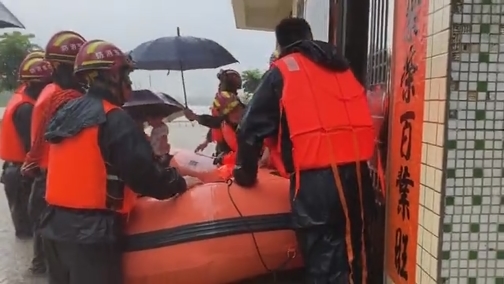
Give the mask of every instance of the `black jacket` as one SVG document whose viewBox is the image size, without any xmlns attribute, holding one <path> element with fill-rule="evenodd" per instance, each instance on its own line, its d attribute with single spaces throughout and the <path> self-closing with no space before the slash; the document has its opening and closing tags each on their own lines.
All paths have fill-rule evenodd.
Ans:
<svg viewBox="0 0 504 284">
<path fill-rule="evenodd" d="M 151 147 L 144 134 L 130 116 L 121 109 L 116 109 L 105 114 L 102 103 L 102 98 L 114 103 L 113 96 L 105 90 L 97 89 L 91 89 L 82 97 L 71 101 L 58 110 L 48 125 L 45 137 L 50 143 L 59 143 L 64 139 L 75 135 L 85 128 L 98 125 L 99 130 L 97 143 L 105 160 L 118 176 L 135 192 L 141 195 L 153 197 L 159 199 L 166 199 L 186 189 L 185 181 L 174 168 L 166 169 L 157 163 Z M 106 242 L 116 241 L 122 229 L 120 216 L 114 212 L 98 210 L 73 210 L 51 206 L 42 219 L 41 226 L 43 235 L 48 238 L 63 241 L 87 243 Z"/>
</svg>

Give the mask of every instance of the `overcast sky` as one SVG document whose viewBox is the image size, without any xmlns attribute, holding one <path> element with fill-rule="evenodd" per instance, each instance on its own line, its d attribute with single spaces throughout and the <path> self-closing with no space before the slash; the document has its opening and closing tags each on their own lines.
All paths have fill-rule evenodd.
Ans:
<svg viewBox="0 0 504 284">
<path fill-rule="evenodd" d="M 216 41 L 229 50 L 241 63 L 228 66 L 239 71 L 252 68 L 267 69 L 269 57 L 275 46 L 274 35 L 267 32 L 240 30 L 236 29 L 230 0 L 72 0 L 1 0 L 23 23 L 29 32 L 36 35 L 36 43 L 44 47 L 51 35 L 62 30 L 72 30 L 78 32 L 87 39 L 102 39 L 114 43 L 127 52 L 143 42 L 160 37 L 176 35 L 176 27 L 179 26 L 182 34 L 209 38 Z M 132 78 L 136 88 L 149 88 L 149 73 L 152 81 L 152 89 L 165 92 L 181 99 L 183 93 L 179 72 L 172 72 L 168 77 L 164 71 L 152 72 L 134 71 Z M 216 91 L 217 81 L 215 74 L 219 70 L 197 70 L 184 73 L 189 96 L 197 97 L 207 96 L 211 98 Z"/>
</svg>

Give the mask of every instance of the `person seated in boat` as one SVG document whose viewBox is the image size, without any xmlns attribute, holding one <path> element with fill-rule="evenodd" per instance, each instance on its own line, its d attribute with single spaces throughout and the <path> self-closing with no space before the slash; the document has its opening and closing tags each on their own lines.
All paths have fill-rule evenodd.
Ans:
<svg viewBox="0 0 504 284">
<path fill-rule="evenodd" d="M 40 232 L 44 238 L 44 246 L 48 264 L 50 283 L 78 284 L 83 283 L 108 284 L 123 284 L 121 238 L 121 230 L 139 195 L 147 196 L 162 200 L 184 193 L 190 187 L 192 178 L 185 179 L 173 168 L 163 167 L 156 161 L 150 144 L 136 122 L 121 108 L 131 92 L 131 82 L 128 75 L 133 69 L 132 63 L 124 53 L 113 44 L 99 40 L 93 40 L 84 44 L 76 56 L 73 72 L 79 77 L 86 78 L 89 88 L 84 95 L 67 103 L 56 111 L 49 121 L 44 137 L 49 142 L 49 159 L 46 198 L 48 207 L 40 219 Z"/>
<path fill-rule="evenodd" d="M 373 187 L 367 162 L 373 155 L 375 147 L 375 131 L 364 88 L 355 77 L 346 59 L 339 55 L 335 46 L 328 43 L 313 40 L 310 25 L 303 18 L 289 18 L 281 21 L 276 27 L 275 32 L 281 55 L 263 77 L 238 127 L 236 165 L 233 174 L 235 183 L 243 187 L 253 187 L 257 180 L 258 154 L 262 149 L 262 141 L 268 137 L 277 137 L 277 149 L 281 149 L 281 156 L 287 172 L 291 174 L 292 217 L 297 232 L 297 239 L 306 269 L 306 283 L 368 283 L 366 277 L 366 237 L 364 233 L 365 209 L 373 207 Z"/>
<path fill-rule="evenodd" d="M 148 125 L 152 127 L 149 139 L 155 155 L 162 156 L 169 155 L 171 147 L 168 141 L 169 129 L 167 125 L 163 120 L 163 117 L 148 117 L 147 120 Z"/>
</svg>

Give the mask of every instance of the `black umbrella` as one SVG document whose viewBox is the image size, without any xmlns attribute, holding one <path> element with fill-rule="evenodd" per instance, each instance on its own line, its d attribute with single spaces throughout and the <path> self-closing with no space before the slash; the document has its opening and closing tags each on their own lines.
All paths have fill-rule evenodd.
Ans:
<svg viewBox="0 0 504 284">
<path fill-rule="evenodd" d="M 123 107 L 134 119 L 144 121 L 149 117 L 162 117 L 169 122 L 179 117 L 183 116 L 183 112 L 184 106 L 175 99 L 167 94 L 158 92 L 153 92 L 149 90 L 144 89 L 133 91 L 131 97 L 123 106 Z"/>
<path fill-rule="evenodd" d="M 24 26 L 3 3 L 0 2 L 0 28 L 25 28 Z"/>
<path fill-rule="evenodd" d="M 226 49 L 214 41 L 209 39 L 186 36 L 180 36 L 180 31 L 177 27 L 177 36 L 173 37 L 164 37 L 149 41 L 141 44 L 130 52 L 131 57 L 135 63 L 135 68 L 142 70 L 174 70 L 181 71 L 184 94 L 185 105 L 187 106 L 187 102 L 185 85 L 183 71 L 187 70 L 206 69 L 216 68 L 238 62 Z"/>
</svg>

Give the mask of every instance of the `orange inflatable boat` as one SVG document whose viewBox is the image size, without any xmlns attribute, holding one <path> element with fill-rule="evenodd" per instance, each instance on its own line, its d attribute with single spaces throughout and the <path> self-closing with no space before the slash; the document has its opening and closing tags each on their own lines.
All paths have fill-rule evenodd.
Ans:
<svg viewBox="0 0 504 284">
<path fill-rule="evenodd" d="M 124 263 L 126 284 L 221 284 L 234 283 L 276 271 L 292 270 L 302 267 L 302 261 L 297 251 L 297 245 L 290 219 L 289 189 L 288 180 L 261 169 L 258 175 L 258 184 L 254 187 L 247 190 L 232 183 L 220 182 L 207 183 L 193 187 L 181 196 L 163 201 L 142 197 L 128 219 L 126 232 Z M 210 172 L 215 168 L 210 158 L 182 151 L 175 154 L 174 161 L 178 161 L 178 166 L 191 165 L 187 170 L 197 174 L 203 172 Z"/>
</svg>

